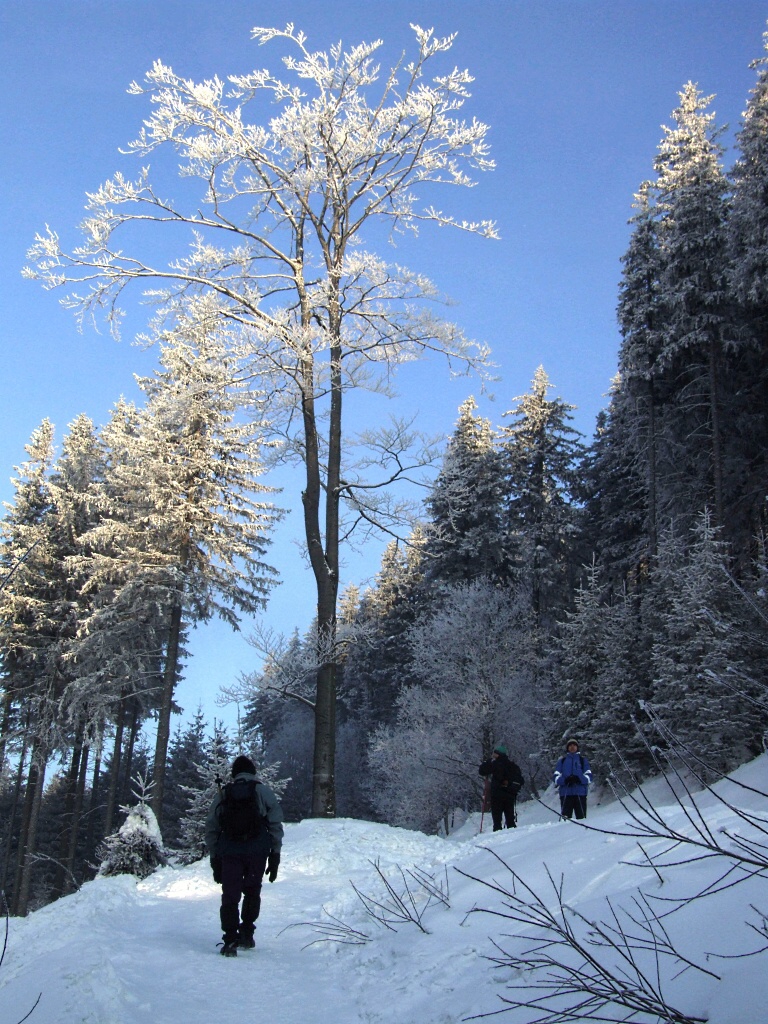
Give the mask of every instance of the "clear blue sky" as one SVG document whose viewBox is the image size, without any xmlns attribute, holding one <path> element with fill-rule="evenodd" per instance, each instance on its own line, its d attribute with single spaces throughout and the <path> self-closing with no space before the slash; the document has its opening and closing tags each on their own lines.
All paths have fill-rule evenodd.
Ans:
<svg viewBox="0 0 768 1024">
<path fill-rule="evenodd" d="M 577 406 L 576 425 L 589 437 L 615 371 L 618 340 L 614 309 L 633 195 L 642 180 L 652 175 L 654 153 L 683 86 L 690 79 L 715 96 L 717 120 L 736 130 L 755 76 L 747 64 L 761 55 L 768 6 L 757 0 L 380 0 L 257 0 L 1 0 L 0 5 L 0 233 L 0 500 L 11 500 L 10 476 L 32 431 L 45 416 L 55 423 L 59 440 L 77 413 L 85 412 L 100 426 L 118 396 L 138 397 L 131 374 L 150 372 L 156 356 L 87 329 L 81 335 L 54 295 L 19 276 L 34 234 L 49 224 L 70 244 L 83 215 L 84 195 L 120 168 L 134 174 L 136 162 L 117 153 L 138 132 L 146 102 L 125 92 L 158 58 L 182 75 L 196 79 L 276 65 L 280 44 L 260 48 L 250 41 L 250 28 L 296 22 L 316 48 L 382 37 L 386 62 L 411 43 L 410 21 L 444 34 L 458 32 L 452 60 L 476 75 L 466 114 L 488 122 L 496 167 L 473 192 L 447 196 L 445 206 L 463 216 L 496 218 L 503 239 L 490 242 L 425 229 L 417 246 L 409 246 L 408 264 L 426 273 L 458 303 L 450 313 L 470 336 L 489 342 L 501 377 L 493 401 L 481 399 L 481 412 L 498 425 L 515 396 L 527 391 L 537 365 L 543 364 L 561 397 Z M 194 656 L 177 699 L 191 711 L 201 699 L 212 716 L 215 690 L 258 662 L 252 649 L 220 625 L 195 631 L 192 644 Z M 270 557 L 284 578 L 265 616 L 281 632 L 308 626 L 313 610 L 313 587 L 296 547 L 297 521 L 290 518 Z M 478 386 L 468 379 L 450 384 L 437 365 L 403 372 L 401 412 L 420 412 L 423 428 L 448 434 L 455 423 L 457 407 Z M 378 568 L 379 547 L 349 561 L 346 581 L 362 583 Z"/>
</svg>

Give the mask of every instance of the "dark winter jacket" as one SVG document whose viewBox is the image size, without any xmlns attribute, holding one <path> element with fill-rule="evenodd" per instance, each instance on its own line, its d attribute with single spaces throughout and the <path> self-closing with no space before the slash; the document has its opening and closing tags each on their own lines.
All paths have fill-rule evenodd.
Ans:
<svg viewBox="0 0 768 1024">
<path fill-rule="evenodd" d="M 483 762 L 479 767 L 479 775 L 491 777 L 491 795 L 499 795 L 506 792 L 515 795 L 522 788 L 524 781 L 520 768 L 504 754 L 500 754 Z"/>
<path fill-rule="evenodd" d="M 206 822 L 205 842 L 210 854 L 251 853 L 263 848 L 264 853 L 280 853 L 283 837 L 283 812 L 275 794 L 269 787 L 258 781 L 255 775 L 248 773 L 238 773 L 233 781 L 241 779 L 257 782 L 255 795 L 261 817 L 266 819 L 266 828 L 257 839 L 239 843 L 226 839 L 222 832 L 218 817 L 218 812 L 224 798 L 223 786 L 213 801 Z"/>
<path fill-rule="evenodd" d="M 587 758 L 577 751 L 573 753 L 567 753 L 559 759 L 555 768 L 553 778 L 554 783 L 559 789 L 561 796 L 587 796 L 588 788 L 592 781 L 591 769 Z"/>
</svg>

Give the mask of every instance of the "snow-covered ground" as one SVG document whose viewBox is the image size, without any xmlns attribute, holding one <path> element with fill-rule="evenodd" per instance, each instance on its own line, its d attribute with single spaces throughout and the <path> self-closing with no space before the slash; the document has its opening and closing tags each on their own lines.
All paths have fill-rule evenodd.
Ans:
<svg viewBox="0 0 768 1024">
<path fill-rule="evenodd" d="M 547 872 L 563 884 L 563 899 L 591 921 L 608 920 L 608 898 L 615 907 L 637 907 L 638 892 L 673 898 L 698 892 L 728 866 L 720 858 L 655 872 L 643 859 L 635 839 L 605 833 L 622 830 L 628 813 L 612 801 L 590 809 L 589 830 L 558 819 L 541 804 L 523 804 L 517 830 L 478 833 L 479 814 L 446 839 L 355 820 L 310 820 L 287 827 L 280 875 L 275 885 L 265 884 L 256 949 L 229 960 L 217 954 L 219 888 L 212 882 L 207 861 L 182 869 L 164 868 L 139 884 L 131 877 L 96 879 L 78 892 L 23 919 L 11 919 L 7 951 L 0 972 L 0 1022 L 16 1024 L 43 993 L 31 1024 L 232 1024 L 261 1020 L 287 1024 L 450 1024 L 504 1007 L 499 997 L 518 998 L 525 974 L 491 962 L 498 954 L 494 941 L 510 952 L 524 949 L 519 926 L 495 914 L 468 913 L 477 907 L 504 912 L 503 895 L 466 875 L 509 889 L 513 879 L 496 854 L 553 908 L 556 904 Z M 768 1019 L 768 953 L 723 960 L 767 944 L 750 926 L 762 923 L 755 908 L 768 912 L 768 878 L 757 878 L 694 902 L 663 921 L 684 953 L 720 978 L 669 963 L 663 969 L 668 1001 L 691 1015 L 718 1024 L 761 1024 Z M 371 862 L 405 892 L 398 868 L 427 872 L 445 889 L 446 869 L 450 906 L 432 905 L 424 913 L 425 933 L 409 922 L 388 931 L 368 915 L 351 884 L 378 900 L 384 887 Z M 745 824 L 706 793 L 700 800 L 710 827 L 748 834 Z M 359 945 L 326 941 L 316 923 L 333 924 L 329 915 L 370 938 Z M 659 780 L 647 791 L 673 824 L 687 828 L 684 813 Z M 764 793 L 768 790 L 768 758 L 760 757 L 735 775 Z M 768 816 L 768 801 L 726 783 L 734 803 Z M 508 1011 L 495 1019 L 513 1024 L 537 1020 L 537 1013 L 528 1009 Z M 651 857 L 665 846 L 659 839 L 642 843 Z"/>
</svg>

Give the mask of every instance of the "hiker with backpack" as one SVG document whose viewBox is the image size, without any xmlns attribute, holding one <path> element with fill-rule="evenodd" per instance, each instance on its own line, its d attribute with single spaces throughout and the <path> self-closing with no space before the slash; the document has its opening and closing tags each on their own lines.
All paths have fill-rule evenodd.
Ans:
<svg viewBox="0 0 768 1024">
<path fill-rule="evenodd" d="M 567 741 L 565 754 L 558 760 L 553 776 L 554 784 L 559 790 L 561 805 L 561 818 L 571 819 L 574 814 L 577 819 L 586 819 L 588 788 L 592 781 L 591 769 L 587 758 L 580 753 L 578 740 L 572 738 Z"/>
<path fill-rule="evenodd" d="M 493 824 L 493 831 L 501 830 L 503 818 L 507 828 L 517 827 L 516 804 L 517 795 L 524 783 L 522 772 L 516 763 L 509 758 L 507 748 L 502 744 L 497 744 L 494 748 L 491 757 L 480 764 L 478 774 L 490 778 L 491 813 Z"/>
<path fill-rule="evenodd" d="M 253 934 L 260 909 L 262 880 L 266 871 L 270 882 L 275 882 L 278 872 L 283 834 L 283 813 L 276 796 L 269 787 L 258 781 L 254 764 L 248 757 L 241 755 L 234 760 L 231 771 L 232 781 L 221 787 L 211 806 L 207 819 L 205 840 L 209 853 L 214 880 L 222 885 L 220 918 L 223 935 L 222 956 L 236 957 L 238 949 L 252 949 L 255 945 Z"/>
</svg>

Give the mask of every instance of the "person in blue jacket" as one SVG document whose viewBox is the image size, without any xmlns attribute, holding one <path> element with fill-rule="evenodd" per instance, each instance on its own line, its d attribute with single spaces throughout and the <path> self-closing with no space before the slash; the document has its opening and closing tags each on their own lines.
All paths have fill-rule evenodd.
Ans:
<svg viewBox="0 0 768 1024">
<path fill-rule="evenodd" d="M 574 814 L 577 819 L 586 819 L 588 788 L 592 781 L 591 769 L 587 758 L 579 752 L 579 742 L 572 738 L 567 741 L 566 752 L 558 761 L 554 771 L 553 780 L 559 790 L 561 805 L 561 817 L 570 819 Z"/>
</svg>

